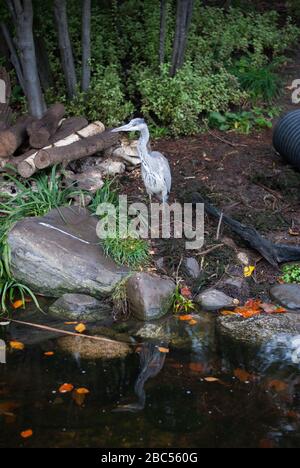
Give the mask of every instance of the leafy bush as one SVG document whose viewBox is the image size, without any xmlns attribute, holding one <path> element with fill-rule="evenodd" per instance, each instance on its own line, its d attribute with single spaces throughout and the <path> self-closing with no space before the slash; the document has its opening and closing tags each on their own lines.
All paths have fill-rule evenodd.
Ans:
<svg viewBox="0 0 300 468">
<path fill-rule="evenodd" d="M 201 126 L 199 118 L 201 114 L 213 111 L 224 111 L 232 104 L 238 104 L 245 96 L 238 88 L 237 82 L 234 77 L 224 70 L 212 75 L 202 75 L 188 62 L 177 74 L 174 78 L 170 78 L 168 66 L 162 66 L 160 74 L 153 74 L 150 69 L 145 69 L 140 72 L 136 80 L 137 85 L 141 98 L 141 111 L 148 119 L 152 119 L 157 125 L 167 127 L 172 135 L 187 134 L 191 134 L 199 132 Z"/>
<path fill-rule="evenodd" d="M 277 63 L 269 64 L 261 67 L 253 66 L 249 58 L 245 57 L 238 61 L 235 66 L 231 71 L 237 77 L 240 84 L 243 89 L 248 92 L 253 102 L 261 100 L 272 102 L 278 95 L 280 90 L 281 80 L 278 74 L 276 73 Z"/>
<path fill-rule="evenodd" d="M 295 264 L 293 265 L 285 265 L 283 268 L 283 274 L 281 278 L 285 283 L 300 283 L 300 266 L 299 264 Z"/>
<path fill-rule="evenodd" d="M 234 130 L 241 133 L 249 134 L 251 130 L 259 128 L 272 128 L 272 123 L 271 119 L 275 116 L 272 112 L 265 113 L 262 109 L 255 108 L 251 111 L 231 112 L 227 112 L 223 114 L 219 112 L 214 112 L 210 113 L 208 121 L 210 127 L 217 128 L 222 131 Z"/>
</svg>

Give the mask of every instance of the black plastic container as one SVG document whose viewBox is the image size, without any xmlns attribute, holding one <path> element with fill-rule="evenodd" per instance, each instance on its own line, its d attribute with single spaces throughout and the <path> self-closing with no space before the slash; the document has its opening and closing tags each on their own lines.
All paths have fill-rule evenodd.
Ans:
<svg viewBox="0 0 300 468">
<path fill-rule="evenodd" d="M 293 111 L 286 114 L 279 120 L 274 130 L 273 135 L 273 144 L 277 152 L 288 162 L 296 168 L 300 170 L 300 109 Z"/>
</svg>

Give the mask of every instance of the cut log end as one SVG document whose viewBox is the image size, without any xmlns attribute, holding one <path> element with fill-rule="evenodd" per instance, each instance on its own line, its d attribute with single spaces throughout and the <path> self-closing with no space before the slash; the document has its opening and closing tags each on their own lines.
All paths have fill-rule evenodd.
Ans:
<svg viewBox="0 0 300 468">
<path fill-rule="evenodd" d="M 26 160 L 24 161 L 19 163 L 17 167 L 18 174 L 22 176 L 24 178 L 28 178 L 32 176 L 36 171 L 36 169 L 33 163 L 28 162 L 28 160 Z"/>
<path fill-rule="evenodd" d="M 51 163 L 51 159 L 49 154 L 47 150 L 40 150 L 35 157 L 35 164 L 36 168 L 40 170 L 43 169 L 48 168 Z"/>
<path fill-rule="evenodd" d="M 30 140 L 29 141 L 32 148 L 40 149 L 45 147 L 48 143 L 51 136 L 49 131 L 45 128 L 41 128 L 38 133 L 34 133 L 30 136 Z"/>
</svg>

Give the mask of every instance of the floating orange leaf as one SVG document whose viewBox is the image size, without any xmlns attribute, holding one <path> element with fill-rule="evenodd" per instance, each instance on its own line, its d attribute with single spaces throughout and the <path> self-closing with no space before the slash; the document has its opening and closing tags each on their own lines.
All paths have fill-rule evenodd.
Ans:
<svg viewBox="0 0 300 468">
<path fill-rule="evenodd" d="M 10 347 L 13 349 L 18 350 L 24 350 L 25 346 L 22 342 L 15 341 L 11 341 L 10 343 Z"/>
<path fill-rule="evenodd" d="M 184 321 L 188 321 L 193 320 L 193 316 L 189 314 L 190 315 L 179 315 L 179 320 Z"/>
<path fill-rule="evenodd" d="M 90 393 L 90 392 L 87 388 L 81 387 L 83 388 L 78 388 L 74 391 L 77 391 L 75 392 L 81 395 L 86 395 Z"/>
<path fill-rule="evenodd" d="M 71 322 L 64 322 L 65 325 L 77 325 L 78 323 L 78 321 L 75 321 Z"/>
<path fill-rule="evenodd" d="M 44 355 L 45 356 L 49 357 L 54 355 L 54 352 L 52 351 L 48 351 L 50 352 L 45 352 Z"/>
<path fill-rule="evenodd" d="M 209 383 L 214 383 L 219 382 L 221 381 L 217 378 L 213 377 L 207 377 L 203 379 L 205 380 L 205 381 Z"/>
<path fill-rule="evenodd" d="M 195 320 L 193 319 L 189 321 L 188 324 L 192 326 L 196 325 L 198 322 Z"/>
<path fill-rule="evenodd" d="M 22 300 L 19 300 L 15 301 L 12 305 L 12 306 L 14 309 L 18 309 L 22 307 L 24 307 L 24 301 Z"/>
<path fill-rule="evenodd" d="M 31 429 L 27 429 L 27 430 L 22 431 L 20 435 L 21 435 L 21 437 L 25 439 L 29 438 L 33 436 L 33 431 Z"/>
<path fill-rule="evenodd" d="M 169 353 L 169 349 L 164 347 L 158 347 L 158 350 L 162 353 Z"/>
<path fill-rule="evenodd" d="M 253 380 L 254 378 L 255 377 L 246 371 L 242 369 L 239 368 L 234 370 L 234 376 L 240 381 L 246 383 L 244 382 L 249 382 Z"/>
<path fill-rule="evenodd" d="M 283 392 L 288 388 L 288 384 L 280 380 L 275 380 L 277 379 L 269 381 L 267 385 L 270 389 L 274 390 L 279 393 Z"/>
<path fill-rule="evenodd" d="M 82 332 L 86 331 L 86 326 L 82 323 L 78 324 L 75 328 L 75 330 L 79 333 L 84 333 Z"/>
<path fill-rule="evenodd" d="M 189 365 L 189 369 L 193 372 L 198 372 L 202 373 L 204 370 L 204 365 L 202 363 L 196 362 L 194 363 L 190 363 Z"/>
<path fill-rule="evenodd" d="M 73 391 L 74 387 L 73 385 L 68 383 L 64 383 L 59 389 L 59 393 L 68 393 Z"/>
</svg>

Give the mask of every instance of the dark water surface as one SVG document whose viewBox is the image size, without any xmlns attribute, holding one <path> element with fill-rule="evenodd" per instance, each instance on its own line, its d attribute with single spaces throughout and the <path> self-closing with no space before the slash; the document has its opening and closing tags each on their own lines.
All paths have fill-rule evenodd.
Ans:
<svg viewBox="0 0 300 468">
<path fill-rule="evenodd" d="M 145 343 L 139 350 L 122 359 L 108 360 L 82 360 L 80 356 L 62 353 L 57 345 L 57 339 L 39 331 L 34 332 L 23 351 L 7 349 L 6 364 L 0 364 L 0 447 L 150 447 L 157 448 L 178 447 L 182 448 L 221 447 L 300 447 L 300 379 L 299 366 L 280 358 L 237 349 L 224 344 L 216 343 L 212 318 L 205 317 L 199 326 L 200 332 L 187 330 L 191 339 L 188 347 L 180 348 L 170 345 L 170 351 L 162 360 L 157 357 L 159 343 Z M 64 383 L 72 383 L 76 388 L 85 387 L 91 392 L 81 400 L 72 393 L 60 394 L 57 389 Z M 6 342 L 30 332 L 12 326 L 0 328 L 0 338 Z M 32 429 L 33 436 L 25 440 L 19 434 L 26 429 Z M 141 388 L 143 393 L 143 409 L 139 409 L 139 399 Z M 206 377 L 214 377 L 219 380 L 215 382 L 205 381 Z M 55 351 L 53 356 L 44 356 L 46 351 Z M 140 364 L 144 366 L 145 378 L 141 374 Z M 156 348 L 156 354 L 146 357 Z M 145 349 L 144 360 L 140 358 Z"/>
</svg>

